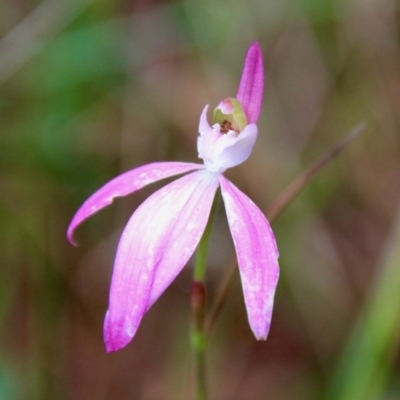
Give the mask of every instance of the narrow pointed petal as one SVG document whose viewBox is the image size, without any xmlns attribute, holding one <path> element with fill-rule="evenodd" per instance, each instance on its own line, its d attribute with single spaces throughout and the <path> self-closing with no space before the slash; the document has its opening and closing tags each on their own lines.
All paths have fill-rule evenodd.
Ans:
<svg viewBox="0 0 400 400">
<path fill-rule="evenodd" d="M 109 306 L 104 325 L 104 338 L 107 351 L 115 351 L 126 345 L 134 335 L 144 314 L 155 300 L 159 297 L 188 261 L 198 244 L 205 228 L 218 184 L 217 175 L 202 169 L 183 177 L 169 184 L 153 194 L 135 211 L 123 232 L 118 247 L 111 284 Z"/>
<path fill-rule="evenodd" d="M 204 108 L 202 112 L 200 117 L 199 128 L 199 132 L 201 135 L 205 133 L 205 132 L 209 132 L 213 128 L 209 125 L 207 117 L 207 112 L 209 107 L 208 103 Z"/>
<path fill-rule="evenodd" d="M 124 196 L 132 193 L 150 184 L 168 177 L 202 168 L 204 167 L 199 164 L 176 162 L 158 162 L 144 165 L 126 172 L 118 176 L 107 183 L 87 199 L 75 214 L 67 230 L 67 237 L 72 244 L 76 245 L 73 239 L 73 234 L 76 227 L 89 217 L 103 208 L 111 204 L 114 198 Z"/>
<path fill-rule="evenodd" d="M 263 214 L 257 206 L 243 193 L 224 177 L 220 175 L 221 192 L 224 202 L 229 225 L 236 251 L 247 313 L 250 326 L 257 340 L 265 340 L 268 334 L 270 325 L 275 291 L 279 276 L 279 268 L 277 260 L 279 256 L 274 235 L 268 222 Z"/>
<path fill-rule="evenodd" d="M 250 47 L 247 53 L 243 71 L 237 95 L 236 97 L 240 102 L 247 117 L 249 123 L 256 123 L 258 119 L 262 104 L 264 84 L 264 72 L 262 54 L 258 43 L 254 42 Z"/>
</svg>

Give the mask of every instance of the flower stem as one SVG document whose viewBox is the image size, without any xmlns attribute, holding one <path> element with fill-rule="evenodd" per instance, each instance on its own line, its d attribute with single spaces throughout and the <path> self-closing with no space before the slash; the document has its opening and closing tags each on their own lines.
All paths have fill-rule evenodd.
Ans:
<svg viewBox="0 0 400 400">
<path fill-rule="evenodd" d="M 207 400 L 206 368 L 205 361 L 205 348 L 206 346 L 204 330 L 205 300 L 205 288 L 203 282 L 193 281 L 192 285 L 191 294 L 192 321 L 191 344 L 194 355 L 195 384 L 196 400 Z"/>
<path fill-rule="evenodd" d="M 196 259 L 193 274 L 193 279 L 191 291 L 191 310 L 192 316 L 191 339 L 191 345 L 194 355 L 194 361 L 195 379 L 196 387 L 195 391 L 196 395 L 196 400 L 207 400 L 206 365 L 205 361 L 206 337 L 204 329 L 206 300 L 205 289 L 205 279 L 206 263 L 208 246 L 212 228 L 213 221 L 217 210 L 220 197 L 219 191 L 217 193 L 211 211 L 208 222 L 196 252 Z"/>
</svg>

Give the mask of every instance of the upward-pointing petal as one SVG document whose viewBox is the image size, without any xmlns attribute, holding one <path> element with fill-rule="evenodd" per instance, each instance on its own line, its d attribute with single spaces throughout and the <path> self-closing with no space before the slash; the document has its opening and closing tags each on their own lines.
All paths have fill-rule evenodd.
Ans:
<svg viewBox="0 0 400 400">
<path fill-rule="evenodd" d="M 249 123 L 256 123 L 258 119 L 262 104 L 264 84 L 264 72 L 262 54 L 258 42 L 254 42 L 250 47 L 247 53 L 244 67 L 237 95 L 236 97 L 240 102 L 247 117 Z"/>
<path fill-rule="evenodd" d="M 163 179 L 172 176 L 202 168 L 203 166 L 199 164 L 186 163 L 180 162 L 158 162 L 147 164 L 124 173 L 118 176 L 107 183 L 87 199 L 75 214 L 68 228 L 67 235 L 70 242 L 74 245 L 73 234 L 76 227 L 89 217 L 103 208 L 111 204 L 114 198 L 124 196 L 132 193 L 142 188 L 147 185 Z"/>
<path fill-rule="evenodd" d="M 257 339 L 266 339 L 270 326 L 275 290 L 279 276 L 278 253 L 274 235 L 267 220 L 257 206 L 243 193 L 224 177 L 220 175 L 219 179 L 229 225 L 236 250 L 244 297 L 250 326 Z"/>
<path fill-rule="evenodd" d="M 133 337 L 144 314 L 182 269 L 195 250 L 205 228 L 218 184 L 217 176 L 205 170 L 200 170 L 178 179 L 153 194 L 135 211 L 123 232 L 118 247 L 111 284 L 109 306 L 104 325 L 104 339 L 108 351 L 115 351 L 126 345 Z"/>
</svg>

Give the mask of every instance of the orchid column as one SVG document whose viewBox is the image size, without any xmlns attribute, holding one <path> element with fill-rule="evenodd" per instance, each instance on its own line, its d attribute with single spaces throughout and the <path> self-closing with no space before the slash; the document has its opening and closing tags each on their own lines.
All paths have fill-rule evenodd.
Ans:
<svg viewBox="0 0 400 400">
<path fill-rule="evenodd" d="M 264 81 L 263 61 L 258 43 L 254 43 L 249 49 L 246 57 L 244 69 L 236 98 L 227 98 L 221 102 L 214 113 L 212 126 L 208 123 L 206 106 L 201 115 L 197 145 L 199 156 L 205 164 L 170 162 L 160 162 L 147 164 L 124 173 L 106 184 L 85 201 L 72 220 L 68 229 L 68 238 L 73 243 L 73 234 L 76 227 L 90 216 L 111 203 L 115 197 L 128 195 L 149 184 L 168 177 L 188 173 L 153 194 L 139 206 L 126 225 L 119 242 L 114 267 L 109 298 L 109 305 L 104 324 L 104 338 L 107 351 L 116 351 L 127 345 L 134 336 L 145 313 L 160 296 L 183 268 L 196 249 L 205 231 L 216 192 L 220 188 L 237 256 L 245 303 L 250 326 L 257 340 L 266 339 L 270 325 L 274 296 L 279 274 L 277 246 L 270 225 L 258 207 L 243 193 L 223 176 L 225 170 L 240 164 L 248 158 L 256 141 L 258 131 L 256 123 L 261 109 Z M 204 262 L 196 265 L 195 280 L 203 286 L 205 261 L 203 256 Z"/>
</svg>

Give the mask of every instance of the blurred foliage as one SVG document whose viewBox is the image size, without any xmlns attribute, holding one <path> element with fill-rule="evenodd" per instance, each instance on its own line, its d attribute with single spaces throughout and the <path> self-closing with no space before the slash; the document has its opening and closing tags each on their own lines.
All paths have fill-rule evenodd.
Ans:
<svg viewBox="0 0 400 400">
<path fill-rule="evenodd" d="M 368 129 L 317 176 L 274 224 L 281 256 L 282 279 L 279 284 L 270 336 L 266 342 L 255 342 L 248 327 L 239 283 L 230 295 L 211 340 L 209 357 L 210 391 L 217 399 L 343 399 L 400 399 L 399 350 L 400 326 L 398 217 L 400 192 L 399 100 L 400 82 L 399 3 L 394 0 L 281 0 L 129 1 L 89 0 L 1 0 L 0 5 L 0 273 L 0 399 L 190 399 L 188 324 L 190 265 L 147 314 L 133 343 L 117 354 L 106 355 L 102 341 L 102 324 L 116 243 L 128 216 L 158 185 L 121 200 L 84 224 L 77 233 L 81 246 L 73 249 L 65 240 L 65 230 L 76 209 L 89 194 L 116 174 L 143 163 L 162 160 L 197 161 L 196 144 L 198 117 L 205 104 L 216 105 L 222 98 L 235 95 L 246 49 L 252 41 L 259 40 L 265 59 L 267 84 L 258 141 L 250 160 L 226 174 L 265 210 L 286 186 L 360 121 L 368 121 Z M 210 302 L 234 252 L 224 216 L 220 215 L 213 234 L 208 279 Z"/>
</svg>

